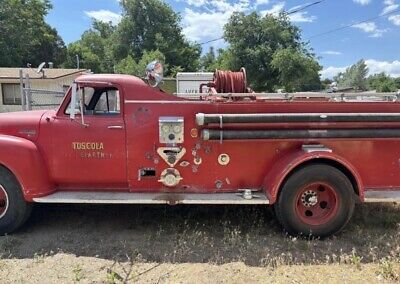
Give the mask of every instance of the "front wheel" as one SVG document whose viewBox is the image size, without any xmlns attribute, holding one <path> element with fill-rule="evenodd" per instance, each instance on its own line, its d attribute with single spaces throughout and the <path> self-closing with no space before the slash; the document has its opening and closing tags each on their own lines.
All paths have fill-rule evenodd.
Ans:
<svg viewBox="0 0 400 284">
<path fill-rule="evenodd" d="M 12 232 L 21 226 L 26 220 L 29 216 L 31 211 L 32 205 L 24 200 L 22 192 L 21 187 L 14 175 L 8 170 L 3 167 L 0 167 L 0 236 Z"/>
<path fill-rule="evenodd" d="M 314 164 L 301 169 L 294 173 L 284 184 L 275 207 L 276 214 L 281 224 L 288 233 L 298 235 L 320 237 L 326 237 L 337 233 L 343 229 L 350 219 L 354 210 L 354 193 L 352 184 L 346 176 L 339 170 L 331 166 L 323 164 Z"/>
</svg>

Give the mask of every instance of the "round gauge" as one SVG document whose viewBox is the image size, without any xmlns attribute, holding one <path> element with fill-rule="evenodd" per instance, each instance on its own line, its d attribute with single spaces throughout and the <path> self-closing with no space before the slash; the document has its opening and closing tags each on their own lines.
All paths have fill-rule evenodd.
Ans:
<svg viewBox="0 0 400 284">
<path fill-rule="evenodd" d="M 173 128 L 173 131 L 176 133 L 180 133 L 182 131 L 181 126 L 177 125 L 176 124 Z"/>
<path fill-rule="evenodd" d="M 170 126 L 168 125 L 163 125 L 162 128 L 162 132 L 167 133 L 171 132 L 170 131 Z"/>
</svg>

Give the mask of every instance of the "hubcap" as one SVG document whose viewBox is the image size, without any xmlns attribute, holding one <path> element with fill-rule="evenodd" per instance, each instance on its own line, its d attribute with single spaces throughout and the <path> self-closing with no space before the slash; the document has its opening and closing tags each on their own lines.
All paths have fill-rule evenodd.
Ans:
<svg viewBox="0 0 400 284">
<path fill-rule="evenodd" d="M 0 184 L 0 220 L 6 213 L 9 205 L 8 196 L 8 195 L 4 188 Z"/>
<path fill-rule="evenodd" d="M 330 185 L 326 183 L 322 182 L 314 182 L 316 183 L 309 184 L 303 187 L 299 192 L 296 201 L 296 212 L 299 218 L 305 223 L 309 225 L 321 225 L 326 223 L 330 221 L 335 215 L 338 209 L 339 201 L 335 189 Z"/>
</svg>

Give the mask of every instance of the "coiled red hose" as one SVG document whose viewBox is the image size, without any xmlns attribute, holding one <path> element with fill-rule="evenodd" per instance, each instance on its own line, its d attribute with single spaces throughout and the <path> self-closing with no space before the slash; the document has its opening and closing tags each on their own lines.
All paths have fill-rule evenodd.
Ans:
<svg viewBox="0 0 400 284">
<path fill-rule="evenodd" d="M 245 93 L 249 92 L 247 85 L 247 79 L 246 72 L 245 68 L 241 68 L 239 72 L 216 70 L 214 74 L 214 81 L 200 86 L 200 92 L 202 93 L 204 85 L 211 88 L 211 93 Z"/>
</svg>

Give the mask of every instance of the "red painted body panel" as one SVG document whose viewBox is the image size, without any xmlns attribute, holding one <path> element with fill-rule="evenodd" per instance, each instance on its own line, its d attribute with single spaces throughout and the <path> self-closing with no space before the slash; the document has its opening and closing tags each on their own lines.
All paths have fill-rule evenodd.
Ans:
<svg viewBox="0 0 400 284">
<path fill-rule="evenodd" d="M 31 200 L 31 197 L 47 194 L 55 190 L 50 178 L 49 178 L 46 164 L 43 158 L 41 150 L 33 142 L 23 138 L 4 135 L 0 135 L 0 164 L 6 167 L 13 172 L 19 181 L 24 191 L 27 200 Z"/>
<path fill-rule="evenodd" d="M 297 166 L 309 160 L 324 158 L 339 163 L 353 175 L 359 189 L 361 201 L 365 189 L 382 190 L 400 188 L 399 162 L 400 154 L 400 139 L 288 139 L 217 141 L 204 141 L 199 137 L 191 137 L 192 128 L 201 133 L 202 127 L 196 126 L 195 117 L 197 113 L 345 113 L 400 113 L 400 104 L 396 102 L 331 102 L 323 100 L 265 101 L 187 101 L 151 88 L 139 79 L 130 76 L 110 75 L 90 75 L 81 77 L 76 80 L 82 84 L 101 86 L 112 86 L 119 89 L 121 96 L 121 116 L 106 117 L 85 115 L 85 121 L 89 126 L 85 127 L 70 119 L 65 110 L 70 100 L 70 93 L 57 111 L 6 114 L 0 116 L 0 162 L 14 172 L 21 183 L 27 200 L 31 201 L 33 197 L 46 195 L 58 190 L 107 190 L 139 192 L 233 192 L 245 188 L 256 188 L 265 190 L 274 203 L 283 180 Z M 184 117 L 184 142 L 181 146 L 187 150 L 181 161 L 187 161 L 189 166 L 176 165 L 183 179 L 176 188 L 167 188 L 158 181 L 162 171 L 170 167 L 158 155 L 156 148 L 166 146 L 159 143 L 159 120 L 161 116 Z M 343 123 L 277 123 L 246 125 L 246 129 L 305 129 L 364 128 L 400 128 L 400 123 Z M 96 149 L 88 151 L 76 151 L 74 144 L 78 142 L 96 143 L 105 157 L 96 156 Z M 321 152 L 307 154 L 302 149 L 302 145 L 321 144 L 331 149 L 333 153 Z M 148 167 L 156 171 L 156 177 L 138 178 L 138 171 Z M 218 165 L 218 156 L 224 153 L 230 155 L 230 163 L 226 166 Z M 230 125 L 228 129 L 242 129 L 243 125 Z M 195 156 L 203 160 L 199 166 L 194 163 Z M 30 135 L 21 130 L 35 130 L 35 135 Z M 115 125 L 124 127 L 118 130 L 107 128 Z M 87 158 L 88 153 L 94 154 L 95 158 Z M 216 124 L 207 128 L 219 129 Z"/>
</svg>

